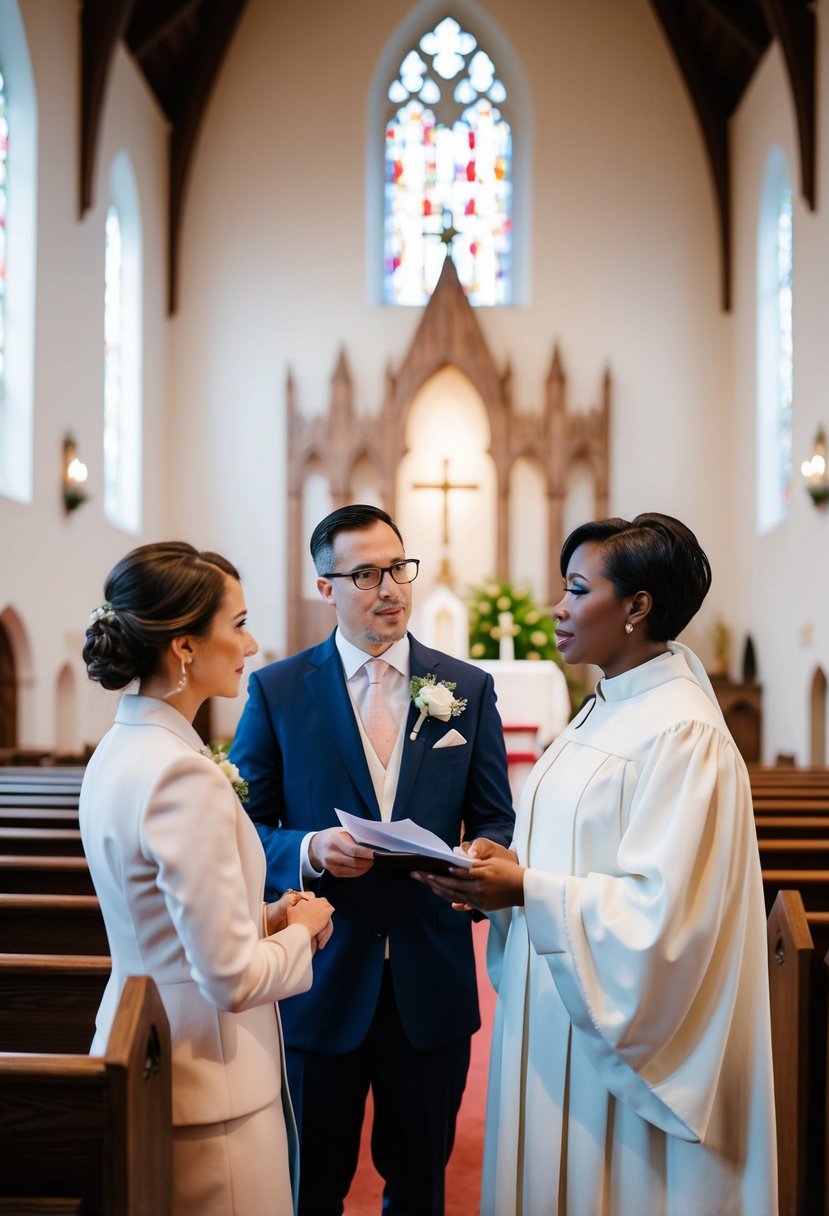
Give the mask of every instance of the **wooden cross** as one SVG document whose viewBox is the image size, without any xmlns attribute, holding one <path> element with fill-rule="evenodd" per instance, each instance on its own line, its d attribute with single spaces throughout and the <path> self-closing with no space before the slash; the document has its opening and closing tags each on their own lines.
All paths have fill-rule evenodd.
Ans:
<svg viewBox="0 0 829 1216">
<path fill-rule="evenodd" d="M 452 583 L 448 560 L 449 538 L 449 493 L 454 490 L 475 490 L 480 488 L 478 483 L 452 483 L 449 479 L 449 459 L 445 457 L 443 461 L 444 471 L 444 477 L 442 483 L 413 483 L 413 489 L 429 489 L 438 490 L 443 493 L 443 543 L 444 553 L 438 582 Z"/>
</svg>

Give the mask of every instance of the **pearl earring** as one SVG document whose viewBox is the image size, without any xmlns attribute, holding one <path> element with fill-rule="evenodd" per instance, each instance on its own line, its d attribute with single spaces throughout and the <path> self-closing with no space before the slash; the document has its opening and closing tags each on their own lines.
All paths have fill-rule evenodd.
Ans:
<svg viewBox="0 0 829 1216">
<path fill-rule="evenodd" d="M 629 635 L 633 633 L 634 625 L 629 621 L 624 625 L 625 632 Z"/>
<path fill-rule="evenodd" d="M 176 685 L 165 695 L 165 699 L 176 695 L 184 690 L 188 682 L 188 674 L 185 660 L 182 657 L 181 664 L 181 676 Z"/>
</svg>

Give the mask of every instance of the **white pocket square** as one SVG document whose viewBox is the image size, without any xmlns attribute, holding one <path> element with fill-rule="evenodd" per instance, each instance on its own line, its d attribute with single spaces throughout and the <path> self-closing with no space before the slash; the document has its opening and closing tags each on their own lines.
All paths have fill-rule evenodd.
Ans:
<svg viewBox="0 0 829 1216">
<path fill-rule="evenodd" d="M 433 745 L 433 750 L 466 744 L 467 740 L 456 729 L 452 729 Z"/>
</svg>

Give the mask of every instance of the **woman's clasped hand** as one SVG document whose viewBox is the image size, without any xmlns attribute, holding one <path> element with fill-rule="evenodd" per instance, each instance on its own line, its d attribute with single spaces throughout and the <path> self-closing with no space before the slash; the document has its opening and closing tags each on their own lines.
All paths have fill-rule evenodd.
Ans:
<svg viewBox="0 0 829 1216">
<path fill-rule="evenodd" d="M 335 907 L 325 898 L 316 896 L 311 892 L 288 889 L 275 901 L 267 905 L 267 929 L 269 936 L 279 932 L 289 925 L 299 924 L 306 928 L 311 936 L 313 949 L 323 949 L 334 931 L 332 917 Z"/>
</svg>

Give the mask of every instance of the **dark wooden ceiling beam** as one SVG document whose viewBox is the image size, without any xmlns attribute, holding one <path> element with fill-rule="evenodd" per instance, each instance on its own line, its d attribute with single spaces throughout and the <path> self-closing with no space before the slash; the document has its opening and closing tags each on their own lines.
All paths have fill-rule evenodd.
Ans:
<svg viewBox="0 0 829 1216">
<path fill-rule="evenodd" d="M 816 210 L 816 131 L 815 106 L 816 19 L 809 0 L 763 0 L 763 9 L 774 36 L 780 43 L 784 56 L 794 103 L 797 122 L 801 173 L 801 191 L 811 210 Z"/>
<path fill-rule="evenodd" d="M 115 49 L 126 28 L 135 0 L 82 0 L 81 13 L 81 108 L 79 204 L 81 218 L 92 205 L 98 135 L 111 63 Z"/>
<path fill-rule="evenodd" d="M 179 243 L 186 188 L 193 154 L 204 111 L 221 64 L 247 0 L 213 0 L 203 14 L 205 19 L 200 39 L 194 51 L 186 87 L 182 91 L 172 119 L 173 123 L 170 142 L 168 307 L 171 315 L 177 308 Z"/>
<path fill-rule="evenodd" d="M 667 37 L 689 93 L 701 129 L 714 187 L 721 260 L 721 299 L 724 310 L 729 311 L 731 306 L 731 224 L 730 159 L 728 117 L 714 80 L 707 69 L 692 31 L 685 22 L 675 0 L 649 0 Z"/>
<path fill-rule="evenodd" d="M 755 4 L 746 4 L 744 0 L 699 0 L 700 5 L 754 61 L 758 61 L 767 48 L 770 40 L 768 28 Z"/>
<path fill-rule="evenodd" d="M 135 57 L 140 61 L 158 46 L 161 41 L 170 34 L 183 19 L 187 17 L 202 4 L 204 0 L 143 0 L 134 13 L 127 34 L 127 40 Z"/>
</svg>

